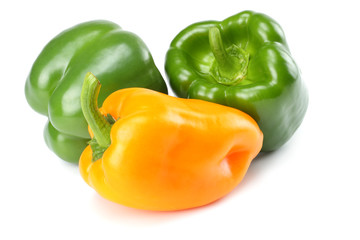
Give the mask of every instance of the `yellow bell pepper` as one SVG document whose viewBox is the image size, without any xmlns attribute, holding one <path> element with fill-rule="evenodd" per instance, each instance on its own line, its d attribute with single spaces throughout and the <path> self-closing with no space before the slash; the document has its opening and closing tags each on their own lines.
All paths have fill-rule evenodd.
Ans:
<svg viewBox="0 0 360 240">
<path fill-rule="evenodd" d="M 89 72 L 85 78 L 82 93 L 82 107 L 84 115 L 90 125 L 90 135 L 94 138 L 89 146 L 85 149 L 80 158 L 80 172 L 85 181 L 102 196 L 111 201 L 127 206 L 140 209 L 166 211 L 192 208 L 208 204 L 224 196 L 234 189 L 243 178 L 251 162 L 262 148 L 263 135 L 255 121 L 248 115 L 236 109 L 201 100 L 176 98 L 152 90 L 139 88 L 131 88 L 119 90 L 110 95 L 104 102 L 101 109 L 97 109 L 97 97 L 100 87 L 100 82 Z"/>
</svg>

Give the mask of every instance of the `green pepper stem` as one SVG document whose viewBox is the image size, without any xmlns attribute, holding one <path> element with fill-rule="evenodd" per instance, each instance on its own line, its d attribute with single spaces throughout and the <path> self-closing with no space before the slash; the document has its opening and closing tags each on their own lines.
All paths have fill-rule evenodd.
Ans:
<svg viewBox="0 0 360 240">
<path fill-rule="evenodd" d="M 222 38 L 220 31 L 217 27 L 211 27 L 209 30 L 209 42 L 211 50 L 215 58 L 215 63 L 216 69 L 213 69 L 215 77 L 217 82 L 227 85 L 233 85 L 237 83 L 242 80 L 245 76 L 247 71 L 247 67 L 249 55 L 245 51 L 239 47 L 235 45 L 233 45 L 227 49 L 224 46 Z"/>
<path fill-rule="evenodd" d="M 209 41 L 211 49 L 218 64 L 219 68 L 222 72 L 231 72 L 236 68 L 236 64 L 230 56 L 229 56 L 224 47 L 220 31 L 217 27 L 211 27 L 209 31 Z"/>
<path fill-rule="evenodd" d="M 110 137 L 111 125 L 100 112 L 98 108 L 98 97 L 101 86 L 100 82 L 97 79 L 91 72 L 88 72 L 85 77 L 82 89 L 81 96 L 81 105 L 84 116 L 94 134 L 95 137 L 98 143 L 101 147 L 107 148 L 111 143 Z"/>
</svg>

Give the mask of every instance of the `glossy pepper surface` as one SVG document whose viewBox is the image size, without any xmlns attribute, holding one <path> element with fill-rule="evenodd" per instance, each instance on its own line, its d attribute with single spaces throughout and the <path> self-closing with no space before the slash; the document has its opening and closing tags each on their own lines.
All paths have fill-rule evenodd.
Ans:
<svg viewBox="0 0 360 240">
<path fill-rule="evenodd" d="M 86 146 L 90 138 L 87 129 L 87 124 L 81 110 L 80 97 L 84 75 L 90 70 L 102 79 L 102 89 L 99 95 L 99 105 L 111 93 L 119 89 L 130 87 L 141 87 L 148 88 L 166 93 L 167 89 L 164 81 L 153 61 L 151 54 L 142 40 L 133 33 L 122 30 L 119 26 L 112 22 L 100 20 L 82 23 L 62 32 L 50 41 L 44 48 L 34 63 L 26 81 L 25 92 L 27 101 L 34 110 L 49 117 L 44 133 L 46 143 L 59 157 L 67 161 L 77 163 L 81 153 Z"/>
<path fill-rule="evenodd" d="M 308 100 L 307 91 L 301 79 L 300 72 L 290 53 L 284 34 L 279 24 L 266 15 L 249 11 L 244 11 L 220 22 L 216 21 L 208 21 L 193 24 L 181 31 L 174 39 L 167 53 L 165 66 L 166 72 L 172 88 L 177 95 L 184 98 L 196 98 L 221 104 L 239 109 L 247 113 L 256 120 L 264 134 L 264 141 L 262 151 L 269 151 L 276 150 L 289 140 L 301 123 L 307 110 Z"/>
<path fill-rule="evenodd" d="M 236 109 L 200 100 L 175 98 L 152 90 L 140 88 L 130 88 L 117 91 L 110 95 L 104 102 L 101 109 L 97 109 L 96 97 L 100 84 L 93 75 L 88 74 L 84 82 L 82 98 L 83 112 L 89 123 L 91 135 L 95 137 L 82 154 L 79 164 L 81 174 L 85 181 L 102 196 L 107 199 L 134 208 L 164 211 L 185 209 L 204 205 L 214 201 L 224 196 L 237 186 L 244 176 L 252 160 L 261 149 L 263 136 L 256 122 L 248 115 Z"/>
</svg>

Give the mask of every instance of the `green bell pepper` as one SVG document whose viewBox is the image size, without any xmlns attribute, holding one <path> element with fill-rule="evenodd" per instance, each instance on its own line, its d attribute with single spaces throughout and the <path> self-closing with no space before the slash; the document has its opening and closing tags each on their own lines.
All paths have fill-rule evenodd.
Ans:
<svg viewBox="0 0 360 240">
<path fill-rule="evenodd" d="M 307 110 L 308 102 L 308 96 L 307 91 L 301 79 L 300 72 L 295 62 L 292 58 L 286 42 L 284 34 L 279 24 L 266 15 L 249 11 L 245 11 L 228 18 L 221 22 L 215 21 L 207 21 L 193 24 L 181 31 L 172 42 L 166 56 L 165 69 L 173 91 L 180 97 L 201 99 L 233 107 L 246 112 L 256 120 L 264 134 L 264 141 L 262 151 L 269 151 L 276 150 L 289 140 L 301 123 Z"/>
<path fill-rule="evenodd" d="M 60 33 L 46 45 L 34 63 L 26 81 L 25 90 L 26 98 L 30 106 L 36 111 L 49 117 L 44 133 L 46 143 L 59 157 L 67 161 L 77 163 L 81 153 L 87 145 L 90 138 L 88 131 L 88 125 L 81 110 L 80 97 L 84 77 L 89 70 L 102 79 L 102 86 L 97 103 L 101 106 L 106 97 L 111 93 L 119 89 L 133 87 L 141 87 L 167 93 L 167 87 L 160 73 L 156 67 L 149 51 L 143 41 L 133 33 L 122 30 L 118 25 L 108 21 L 92 21 L 77 25 Z"/>
</svg>

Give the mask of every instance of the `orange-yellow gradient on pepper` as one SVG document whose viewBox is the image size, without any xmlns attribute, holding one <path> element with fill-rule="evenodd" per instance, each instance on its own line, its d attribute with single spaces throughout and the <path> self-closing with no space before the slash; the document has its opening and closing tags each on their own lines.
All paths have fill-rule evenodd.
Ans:
<svg viewBox="0 0 360 240">
<path fill-rule="evenodd" d="M 140 209 L 166 211 L 186 209 L 205 205 L 223 197 L 230 192 L 241 182 L 251 163 L 262 148 L 263 135 L 255 121 L 248 115 L 236 109 L 200 100 L 186 99 L 177 98 L 151 90 L 139 88 L 129 88 L 116 91 L 105 100 L 100 111 L 105 116 L 109 114 L 117 121 L 111 126 L 109 145 L 100 159 L 92 160 L 92 150 L 90 146 L 85 149 L 80 158 L 80 171 L 84 180 L 102 196 L 111 201 L 127 206 Z M 85 79 L 93 78 L 97 81 L 95 77 L 89 73 Z M 89 130 L 93 138 L 94 131 Z"/>
</svg>

